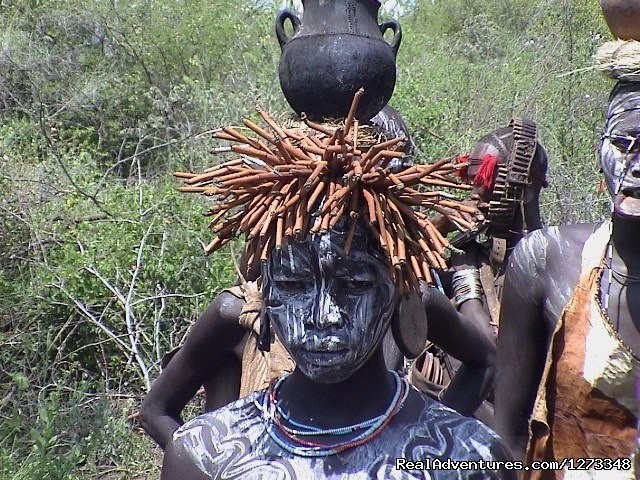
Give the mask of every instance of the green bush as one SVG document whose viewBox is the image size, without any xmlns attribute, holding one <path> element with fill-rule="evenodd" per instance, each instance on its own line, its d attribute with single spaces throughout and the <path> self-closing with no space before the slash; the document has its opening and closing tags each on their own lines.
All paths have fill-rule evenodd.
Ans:
<svg viewBox="0 0 640 480">
<path fill-rule="evenodd" d="M 220 290 L 236 279 L 229 248 L 206 258 L 201 249 L 211 238 L 203 212 L 209 201 L 177 193 L 173 170 L 196 170 L 213 163 L 211 131 L 223 124 L 238 124 L 243 116 L 254 116 L 256 102 L 274 113 L 288 110 L 276 79 L 279 51 L 272 29 L 275 12 L 272 3 L 243 0 L 218 2 L 151 0 L 131 3 L 90 0 L 31 0 L 0 3 L 0 344 L 0 479 L 158 478 L 158 453 L 127 419 L 156 375 L 161 356 L 180 342 L 191 323 Z M 609 37 L 596 0 L 533 2 L 521 0 L 421 0 L 401 2 L 404 38 L 398 59 L 398 82 L 391 102 L 406 118 L 424 161 L 469 151 L 480 136 L 507 123 L 512 116 L 526 116 L 538 121 L 541 141 L 549 152 L 551 185 L 544 193 L 542 210 L 547 224 L 601 220 L 607 214 L 606 197 L 594 190 L 599 177 L 594 149 L 602 124 L 602 110 L 612 84 L 588 70 L 596 47 Z"/>
</svg>

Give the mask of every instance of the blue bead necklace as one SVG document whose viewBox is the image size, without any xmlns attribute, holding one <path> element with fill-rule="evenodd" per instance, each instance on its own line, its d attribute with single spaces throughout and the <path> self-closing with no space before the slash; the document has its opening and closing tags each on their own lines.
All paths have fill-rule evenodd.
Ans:
<svg viewBox="0 0 640 480">
<path fill-rule="evenodd" d="M 324 429 L 294 421 L 282 409 L 277 398 L 277 393 L 285 377 L 280 379 L 264 394 L 261 407 L 266 426 L 266 430 L 271 439 L 278 445 L 285 450 L 296 455 L 307 457 L 314 457 L 329 456 L 362 444 L 370 440 L 380 433 L 401 408 L 409 392 L 408 382 L 395 371 L 390 371 L 394 377 L 396 385 L 396 392 L 386 411 L 381 415 L 354 425 L 328 429 Z M 345 435 L 353 433 L 359 430 L 365 430 L 351 440 L 328 445 L 312 442 L 298 437 L 330 435 Z M 296 427 L 292 428 L 284 425 L 283 420 Z"/>
</svg>

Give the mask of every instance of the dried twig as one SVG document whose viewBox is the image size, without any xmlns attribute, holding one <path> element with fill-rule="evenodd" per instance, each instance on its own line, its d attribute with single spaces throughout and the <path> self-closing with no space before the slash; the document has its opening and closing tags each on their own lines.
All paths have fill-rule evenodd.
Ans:
<svg viewBox="0 0 640 480">
<path fill-rule="evenodd" d="M 303 239 L 307 232 L 316 233 L 331 229 L 344 217 L 348 223 L 344 249 L 346 255 L 351 249 L 357 221 L 361 217 L 370 226 L 389 260 L 391 274 L 401 291 L 416 289 L 419 280 L 432 281 L 430 269 L 446 267 L 443 255 L 448 245 L 446 238 L 436 230 L 425 211 L 444 213 L 455 223 L 466 228 L 473 227 L 456 212 L 475 214 L 475 209 L 463 204 L 451 195 L 432 187 L 469 189 L 451 175 L 457 169 L 447 158 L 430 165 L 416 165 L 396 174 L 389 172 L 386 167 L 393 158 L 403 158 L 402 148 L 404 137 L 372 140 L 354 118 L 363 91 L 358 90 L 343 125 L 314 123 L 303 117 L 304 126 L 295 129 L 282 127 L 264 110 L 256 108 L 268 128 L 262 127 L 249 120 L 243 120 L 248 132 L 255 134 L 257 138 L 250 138 L 232 127 L 226 127 L 215 133 L 216 137 L 233 143 L 230 150 L 244 156 L 206 169 L 203 173 L 176 172 L 188 184 L 180 191 L 216 196 L 222 201 L 206 214 L 216 216 L 212 227 L 217 236 L 205 249 L 208 254 L 221 247 L 237 235 L 245 234 L 247 238 L 247 258 L 252 259 L 259 255 L 264 262 L 272 248 L 278 249 L 293 238 Z M 226 153 L 228 148 L 214 149 L 214 153 Z"/>
</svg>

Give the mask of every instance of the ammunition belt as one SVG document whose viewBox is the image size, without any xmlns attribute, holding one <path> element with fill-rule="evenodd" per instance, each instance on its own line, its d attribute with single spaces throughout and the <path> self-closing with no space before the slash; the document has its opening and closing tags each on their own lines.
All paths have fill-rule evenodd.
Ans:
<svg viewBox="0 0 640 480">
<path fill-rule="evenodd" d="M 531 183 L 529 176 L 531 164 L 535 154 L 537 141 L 537 127 L 533 122 L 517 117 L 511 120 L 510 125 L 513 130 L 513 146 L 506 164 L 498 165 L 498 172 L 495 184 L 489 204 L 488 219 L 490 223 L 488 235 L 499 238 L 508 238 L 513 234 L 512 227 L 514 216 L 517 208 L 521 207 L 525 187 Z"/>
</svg>

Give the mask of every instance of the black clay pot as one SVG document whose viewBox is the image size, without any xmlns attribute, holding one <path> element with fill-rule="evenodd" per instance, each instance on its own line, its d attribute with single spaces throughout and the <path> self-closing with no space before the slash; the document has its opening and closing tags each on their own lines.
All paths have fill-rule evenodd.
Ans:
<svg viewBox="0 0 640 480">
<path fill-rule="evenodd" d="M 276 34 L 282 50 L 279 68 L 279 77 L 282 90 L 290 106 L 299 114 L 306 113 L 309 118 L 320 119 L 324 117 L 341 118 L 347 115 L 355 92 L 362 86 L 366 90 L 355 116 L 362 121 L 367 121 L 380 111 L 392 95 L 396 78 L 396 55 L 401 42 L 402 35 L 399 23 L 394 20 L 378 25 L 377 18 L 380 5 L 376 0 L 303 0 L 304 11 L 302 21 L 289 10 L 282 10 L 276 19 Z M 292 22 L 294 33 L 290 38 L 285 34 L 284 23 L 288 19 Z M 390 44 L 384 40 L 383 33 L 388 29 L 393 30 L 394 36 Z"/>
</svg>

